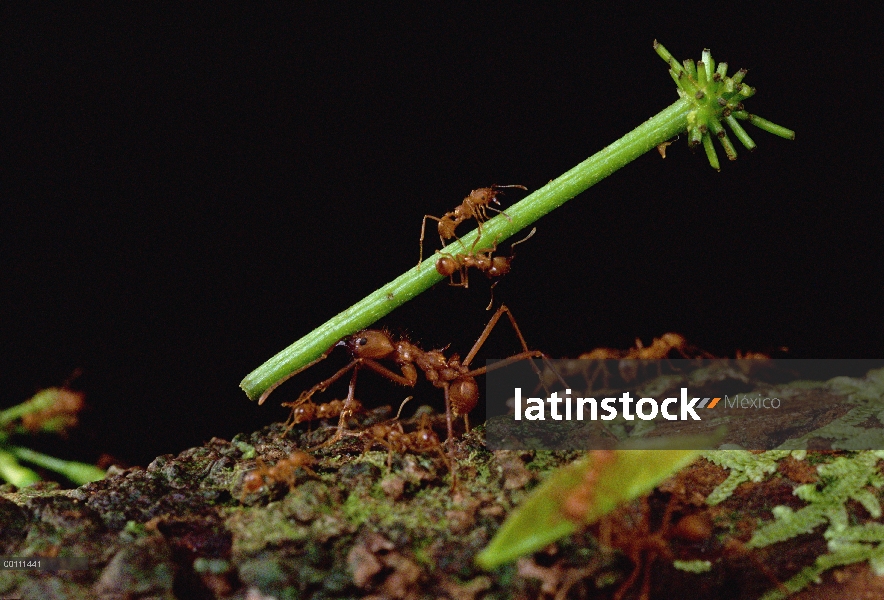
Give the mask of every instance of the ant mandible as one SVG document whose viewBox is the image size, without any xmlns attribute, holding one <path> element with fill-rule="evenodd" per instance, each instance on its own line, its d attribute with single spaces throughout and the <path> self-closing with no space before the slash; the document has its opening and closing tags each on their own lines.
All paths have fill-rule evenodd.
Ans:
<svg viewBox="0 0 884 600">
<path fill-rule="evenodd" d="M 352 411 L 356 380 L 360 368 L 366 367 L 393 382 L 408 387 L 414 387 L 418 380 L 418 371 L 423 372 L 428 381 L 444 391 L 448 440 L 450 445 L 453 439 L 453 419 L 462 415 L 469 430 L 468 413 L 478 404 L 479 390 L 475 377 L 487 373 L 489 366 L 471 369 L 470 364 L 501 317 L 506 314 L 522 345 L 522 351 L 494 364 L 493 368 L 498 368 L 521 360 L 546 357 L 539 350 L 530 350 L 514 318 L 506 305 L 501 305 L 489 321 L 482 333 L 463 360 L 456 353 L 447 358 L 440 349 L 426 351 L 404 339 L 395 340 L 388 332 L 380 330 L 364 330 L 339 341 L 321 356 L 304 367 L 281 379 L 268 388 L 257 401 L 262 405 L 271 392 L 292 376 L 327 357 L 336 346 L 344 346 L 353 358 L 350 363 L 331 376 L 301 394 L 294 405 L 305 404 L 316 392 L 322 392 L 348 372 L 353 370 L 347 396 L 341 409 L 337 434 L 325 444 L 336 442 L 343 435 L 345 417 Z M 399 367 L 401 374 L 393 371 L 378 361 L 391 361 Z M 532 363 L 539 378 L 541 372 Z"/>
<path fill-rule="evenodd" d="M 472 190 L 468 196 L 452 211 L 445 213 L 441 218 L 430 215 L 424 215 L 420 240 L 420 251 L 418 268 L 423 260 L 423 244 L 425 236 L 426 219 L 438 221 L 437 228 L 443 247 L 447 245 L 446 241 L 456 237 L 455 229 L 461 223 L 472 218 L 476 219 L 480 238 L 482 231 L 482 223 L 489 219 L 487 209 L 506 214 L 489 206 L 491 202 L 501 205 L 497 197 L 501 193 L 500 188 L 516 188 L 527 190 L 526 186 L 518 185 L 495 185 L 489 187 Z"/>
</svg>

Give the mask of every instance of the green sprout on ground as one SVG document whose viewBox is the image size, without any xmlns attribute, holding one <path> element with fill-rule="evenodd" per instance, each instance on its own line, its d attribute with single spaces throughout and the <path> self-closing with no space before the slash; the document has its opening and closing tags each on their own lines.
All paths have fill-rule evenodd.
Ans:
<svg viewBox="0 0 884 600">
<path fill-rule="evenodd" d="M 62 434 L 69 428 L 77 425 L 77 414 L 83 407 L 83 394 L 64 388 L 49 388 L 41 391 L 27 401 L 0 411 L 0 478 L 20 488 L 39 482 L 41 478 L 35 471 L 21 464 L 20 460 L 60 474 L 76 484 L 81 485 L 104 478 L 106 472 L 92 465 L 59 459 L 9 442 L 15 437 L 46 433 Z"/>
<path fill-rule="evenodd" d="M 669 73 L 676 82 L 680 99 L 624 136 L 506 210 L 506 216 L 499 215 L 485 222 L 480 240 L 476 229 L 461 238 L 466 247 L 475 246 L 475 251 L 486 250 L 514 235 L 548 213 L 647 152 L 686 132 L 691 148 L 702 144 L 711 167 L 720 169 L 712 138 L 716 137 L 730 160 L 736 160 L 737 153 L 722 124 L 726 124 L 747 149 L 755 149 L 755 143 L 738 121 L 746 121 L 765 131 L 787 139 L 794 139 L 794 132 L 745 111 L 743 101 L 755 94 L 755 89 L 742 82 L 747 72 L 743 68 L 729 77 L 727 63 L 715 63 L 709 50 L 704 50 L 701 61 L 686 60 L 680 65 L 665 48 L 654 40 L 654 50 L 669 66 Z M 430 258 L 342 312 L 274 356 L 244 378 L 240 385 L 252 401 L 261 398 L 278 382 L 314 363 L 339 340 L 369 326 L 444 278 L 435 269 L 435 256 Z"/>
</svg>

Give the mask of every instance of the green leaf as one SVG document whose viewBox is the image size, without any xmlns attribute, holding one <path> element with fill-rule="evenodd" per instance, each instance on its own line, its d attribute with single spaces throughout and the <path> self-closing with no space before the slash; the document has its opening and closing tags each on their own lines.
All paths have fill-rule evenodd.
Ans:
<svg viewBox="0 0 884 600">
<path fill-rule="evenodd" d="M 620 505 L 650 491 L 665 478 L 691 462 L 700 455 L 700 450 L 674 450 L 665 448 L 696 447 L 711 442 L 708 437 L 703 439 L 653 440 L 659 448 L 638 450 L 620 449 L 611 452 L 593 451 L 587 456 L 550 474 L 545 480 L 509 517 L 486 549 L 475 559 L 481 567 L 489 569 L 522 556 L 542 549 L 551 543 L 576 531 L 584 525 L 591 524 Z M 569 498 L 585 486 L 587 481 L 592 481 L 592 493 L 581 521 L 566 512 L 565 505 Z M 650 440 L 643 440 L 646 448 Z"/>
</svg>

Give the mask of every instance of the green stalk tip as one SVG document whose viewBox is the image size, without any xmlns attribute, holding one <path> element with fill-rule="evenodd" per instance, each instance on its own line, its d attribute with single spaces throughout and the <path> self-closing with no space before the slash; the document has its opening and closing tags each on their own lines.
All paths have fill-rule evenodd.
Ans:
<svg viewBox="0 0 884 600">
<path fill-rule="evenodd" d="M 684 68 L 678 76 L 673 78 L 678 87 L 680 96 L 691 104 L 692 108 L 687 120 L 689 146 L 694 147 L 702 142 L 712 168 L 719 168 L 714 151 L 710 151 L 709 131 L 717 137 L 730 160 L 737 159 L 737 152 L 720 122 L 723 118 L 742 144 L 751 151 L 757 145 L 736 119 L 749 120 L 761 129 L 787 139 L 794 139 L 794 132 L 745 112 L 742 102 L 756 94 L 756 89 L 742 82 L 748 71 L 742 68 L 731 77 L 727 77 L 727 62 L 719 63 L 717 69 L 709 49 L 703 49 L 701 61 L 695 64 L 692 59 L 683 60 Z M 657 43 L 656 52 L 671 65 L 676 65 L 677 61 Z"/>
<path fill-rule="evenodd" d="M 698 87 L 705 88 L 707 84 L 707 80 L 711 80 L 711 75 L 707 75 L 707 71 L 706 66 L 702 60 L 697 65 L 698 83 Z"/>
<path fill-rule="evenodd" d="M 748 114 L 747 119 L 757 127 L 767 132 L 789 140 L 795 140 L 795 133 L 794 131 L 773 123 L 756 115 Z"/>
<path fill-rule="evenodd" d="M 715 148 L 712 142 L 711 137 L 707 135 L 702 137 L 702 141 L 706 155 L 708 159 L 710 164 L 716 171 L 720 171 L 720 166 Z"/>
<path fill-rule="evenodd" d="M 751 151 L 755 149 L 757 146 L 745 130 L 732 115 L 725 116 L 725 121 L 740 141 L 747 149 Z"/>
<path fill-rule="evenodd" d="M 701 61 L 704 65 L 706 79 L 710 80 L 713 78 L 713 74 L 715 70 L 715 65 L 714 60 L 711 55 L 711 51 L 708 49 L 704 49 L 702 52 L 702 61 Z"/>
</svg>

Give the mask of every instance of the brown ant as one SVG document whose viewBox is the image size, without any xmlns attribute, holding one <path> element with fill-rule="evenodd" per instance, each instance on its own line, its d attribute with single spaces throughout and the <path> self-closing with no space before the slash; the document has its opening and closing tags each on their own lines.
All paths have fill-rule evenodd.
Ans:
<svg viewBox="0 0 884 600">
<path fill-rule="evenodd" d="M 314 477 L 319 477 L 311 467 L 316 461 L 310 454 L 296 449 L 286 458 L 279 461 L 273 467 L 267 467 L 261 459 L 257 459 L 257 468 L 246 473 L 242 478 L 240 502 L 249 494 L 258 492 L 267 485 L 273 485 L 277 483 L 286 483 L 290 490 L 294 489 L 297 478 L 297 469 L 302 469 Z"/>
<path fill-rule="evenodd" d="M 395 383 L 413 388 L 418 380 L 418 371 L 423 372 L 427 380 L 444 391 L 448 440 L 453 441 L 453 418 L 463 416 L 467 431 L 469 427 L 468 414 L 478 404 L 479 390 L 475 377 L 486 373 L 490 367 L 470 368 L 470 364 L 501 317 L 506 314 L 521 343 L 522 351 L 502 361 L 497 362 L 492 368 L 499 368 L 520 360 L 545 357 L 541 351 L 528 349 L 527 344 L 511 312 L 505 305 L 501 305 L 489 321 L 482 333 L 463 360 L 456 353 L 446 358 L 441 349 L 426 351 L 404 339 L 395 340 L 388 332 L 380 330 L 364 330 L 341 340 L 313 362 L 279 380 L 266 390 L 259 399 L 259 404 L 263 403 L 272 391 L 287 379 L 328 356 L 335 347 L 343 345 L 350 353 L 352 361 L 333 375 L 301 394 L 295 404 L 306 403 L 315 393 L 323 391 L 349 371 L 353 371 L 349 386 L 348 395 L 341 410 L 337 434 L 323 445 L 328 445 L 340 439 L 344 430 L 344 419 L 352 405 L 359 368 L 367 368 Z M 378 361 L 390 361 L 397 365 L 401 374 L 390 369 Z M 541 372 L 532 364 L 539 378 Z"/>
<path fill-rule="evenodd" d="M 442 445 L 437 434 L 428 424 L 427 416 L 424 412 L 417 430 L 406 433 L 397 418 L 387 422 L 372 425 L 362 432 L 355 434 L 365 439 L 365 453 L 375 444 L 380 444 L 388 449 L 387 467 L 390 471 L 392 464 L 392 455 L 394 451 L 401 454 L 408 452 L 421 453 L 437 451 L 451 472 L 451 464 L 448 458 L 442 450 Z"/>
<path fill-rule="evenodd" d="M 480 238 L 483 224 L 488 218 L 487 209 L 506 214 L 489 206 L 491 202 L 501 205 L 497 197 L 501 193 L 500 188 L 516 188 L 527 190 L 526 186 L 518 185 L 495 185 L 489 187 L 472 190 L 468 196 L 454 210 L 444 214 L 441 218 L 430 215 L 425 215 L 422 224 L 422 232 L 420 238 L 420 252 L 418 269 L 423 261 L 423 244 L 425 236 L 426 219 L 431 219 L 438 222 L 437 229 L 444 248 L 446 241 L 457 237 L 455 230 L 459 224 L 472 218 L 476 218 Z"/>
<path fill-rule="evenodd" d="M 608 348 L 597 348 L 580 356 L 581 359 L 599 360 L 638 359 L 642 360 L 665 359 L 674 350 L 684 358 L 697 358 L 689 355 L 688 351 L 692 350 L 687 341 L 682 335 L 670 332 L 664 334 L 660 337 L 653 340 L 650 346 L 645 347 L 640 339 L 636 338 L 635 347 L 624 351 Z M 701 356 L 710 357 L 707 353 L 700 352 Z"/>
<path fill-rule="evenodd" d="M 618 368 L 620 375 L 624 381 L 629 382 L 634 380 L 637 376 L 640 365 L 638 361 L 668 360 L 673 352 L 685 359 L 713 358 L 713 355 L 703 351 L 688 343 L 685 337 L 676 333 L 669 332 L 655 338 L 649 346 L 644 346 L 640 339 L 636 338 L 635 346 L 626 350 L 620 350 L 601 347 L 580 355 L 579 358 L 598 362 L 598 366 L 593 371 L 591 377 L 586 380 L 590 388 L 600 374 L 603 379 L 603 386 L 607 387 L 610 374 L 602 361 L 613 360 L 619 360 Z M 658 376 L 660 372 L 658 363 Z"/>
<path fill-rule="evenodd" d="M 510 272 L 515 246 L 530 239 L 536 232 L 536 226 L 526 237 L 512 244 L 510 257 L 500 256 L 493 257 L 492 253 L 497 250 L 497 240 L 495 240 L 491 248 L 477 252 L 475 250 L 475 245 L 480 239 L 477 237 L 469 253 L 452 255 L 453 254 L 437 251 L 440 256 L 436 263 L 436 269 L 442 276 L 449 276 L 451 286 L 468 288 L 468 268 L 475 268 L 486 275 L 489 279 L 503 276 Z M 460 282 L 455 282 L 454 277 L 455 272 L 460 274 Z"/>
<path fill-rule="evenodd" d="M 335 400 L 321 404 L 314 404 L 309 398 L 305 398 L 292 402 L 283 402 L 282 406 L 292 408 L 291 414 L 286 422 L 286 433 L 298 424 L 315 420 L 321 420 L 339 417 L 344 410 L 345 400 Z M 363 412 L 362 404 L 356 398 L 352 399 L 348 410 L 352 414 Z"/>
</svg>

